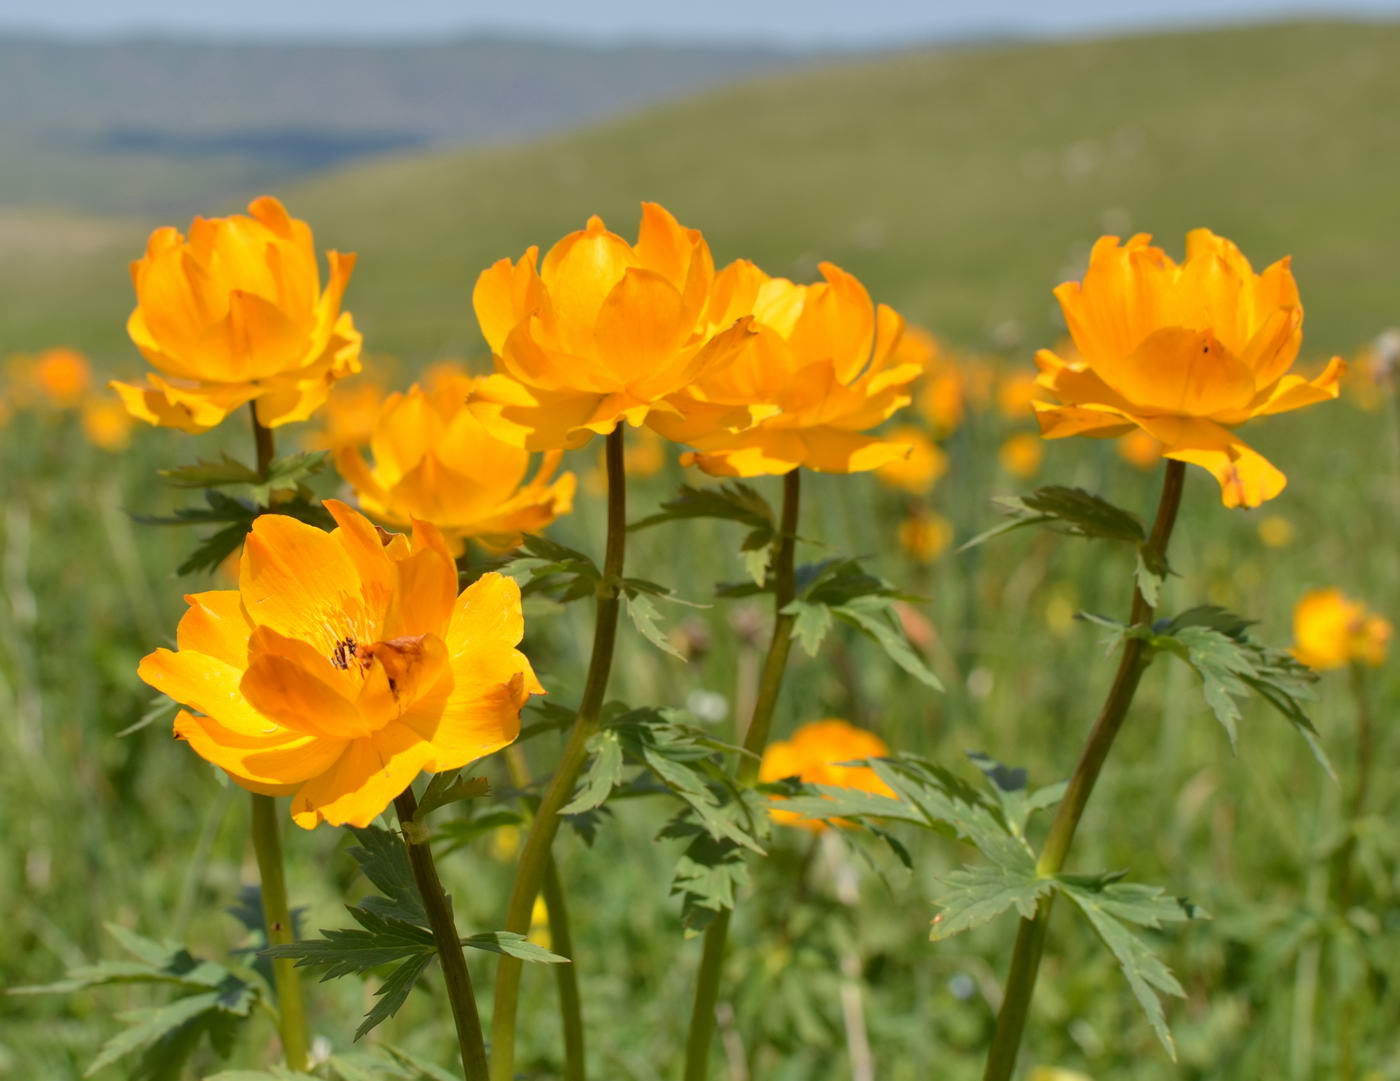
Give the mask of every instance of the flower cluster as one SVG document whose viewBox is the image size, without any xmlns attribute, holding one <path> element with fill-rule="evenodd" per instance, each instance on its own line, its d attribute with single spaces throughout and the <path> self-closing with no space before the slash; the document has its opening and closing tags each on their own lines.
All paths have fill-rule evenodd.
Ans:
<svg viewBox="0 0 1400 1081">
<path fill-rule="evenodd" d="M 1359 664 L 1374 667 L 1384 663 L 1393 629 L 1390 622 L 1370 610 L 1361 602 L 1348 597 L 1337 588 L 1320 588 L 1309 592 L 1300 599 L 1294 611 L 1295 654 L 1300 662 L 1319 671 Z"/>
</svg>

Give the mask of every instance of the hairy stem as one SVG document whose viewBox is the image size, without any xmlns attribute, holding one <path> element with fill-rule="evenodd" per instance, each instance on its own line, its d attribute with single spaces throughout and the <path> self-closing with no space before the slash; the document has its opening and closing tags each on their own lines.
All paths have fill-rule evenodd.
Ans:
<svg viewBox="0 0 1400 1081">
<path fill-rule="evenodd" d="M 484 1038 L 470 976 L 460 938 L 456 928 L 451 901 L 440 881 L 429 843 L 426 839 L 417 839 L 413 821 L 417 811 L 416 799 L 410 786 L 394 800 L 410 865 L 435 941 L 456 1029 L 465 1081 L 487 1081 L 489 1074 Z"/>
<path fill-rule="evenodd" d="M 288 902 L 276 802 L 273 797 L 252 793 L 251 798 L 253 843 L 260 876 L 260 891 L 268 946 L 285 945 L 295 941 Z M 291 1071 L 305 1071 L 308 1064 L 308 1049 L 300 970 L 296 968 L 294 959 L 279 958 L 272 961 L 280 1035 L 285 1063 Z"/>
<path fill-rule="evenodd" d="M 767 744 L 791 646 L 794 616 L 783 611 L 795 598 L 795 549 L 800 500 L 800 471 L 795 469 L 784 476 L 784 494 L 780 531 L 773 569 L 774 597 L 774 625 L 749 726 L 745 734 L 743 746 L 751 754 L 742 757 L 738 767 L 739 781 L 746 784 L 754 782 L 762 754 Z M 716 1019 L 715 1009 L 731 912 L 727 910 L 719 912 L 706 930 L 686 1048 L 685 1081 L 703 1081 L 707 1076 Z"/>
<path fill-rule="evenodd" d="M 1127 639 L 1115 677 L 1059 806 L 1036 867 L 1042 878 L 1055 876 L 1063 867 L 1080 820 L 1110 750 L 1120 730 L 1150 658 L 1142 638 Z M 1020 921 L 1007 983 L 984 1073 L 984 1081 L 1008 1081 L 1014 1071 L 1042 955 L 1054 897 L 1053 891 L 1042 897 L 1033 916 Z M 1168 460 L 1156 517 L 1145 547 L 1145 558 L 1164 558 L 1181 500 L 1185 468 L 1182 462 Z M 1139 589 L 1135 587 L 1129 624 L 1134 627 L 1150 622 L 1155 609 Z"/>
<path fill-rule="evenodd" d="M 606 437 L 606 465 L 608 492 L 607 531 L 604 563 L 596 601 L 593 647 L 583 695 L 562 755 L 531 823 L 516 871 L 506 913 L 505 931 L 528 934 L 533 906 L 546 875 L 552 843 L 559 826 L 559 811 L 568 801 L 587 759 L 587 742 L 597 730 L 612 664 L 620 602 L 620 587 L 625 553 L 626 507 L 622 425 Z M 492 1081 L 512 1081 L 522 961 L 503 955 L 498 962 L 492 1029 Z"/>
</svg>

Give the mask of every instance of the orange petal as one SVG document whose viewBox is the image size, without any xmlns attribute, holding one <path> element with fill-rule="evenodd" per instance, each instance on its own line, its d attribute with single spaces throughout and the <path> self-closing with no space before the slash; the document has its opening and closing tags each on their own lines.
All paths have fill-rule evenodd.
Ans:
<svg viewBox="0 0 1400 1081">
<path fill-rule="evenodd" d="M 240 591 L 249 621 L 315 645 L 320 654 L 329 658 L 340 641 L 347 637 L 357 642 L 378 638 L 371 614 L 366 612 L 358 569 L 342 544 L 326 532 L 285 515 L 267 514 L 257 518 L 248 536 L 240 568 Z"/>
<path fill-rule="evenodd" d="M 297 825 L 310 830 L 323 821 L 335 826 L 346 824 L 366 828 L 400 794 L 406 789 L 433 755 L 432 748 L 407 726 L 393 723 L 368 737 L 350 742 L 333 765 L 304 785 L 292 800 L 292 818 Z"/>
<path fill-rule="evenodd" d="M 1214 475 L 1221 486 L 1222 500 L 1226 507 L 1256 507 L 1279 494 L 1287 484 L 1286 476 L 1264 458 L 1237 438 L 1231 431 L 1211 421 L 1197 418 L 1139 418 L 1140 425 L 1164 444 L 1163 456 L 1203 467 Z"/>
<path fill-rule="evenodd" d="M 255 709 L 285 727 L 332 739 L 355 739 L 367 733 L 370 726 L 346 691 L 358 690 L 359 674 L 335 668 L 330 657 L 319 653 L 305 642 L 284 636 L 265 626 L 254 631 L 249 644 L 249 665 L 240 682 L 241 693 Z"/>
<path fill-rule="evenodd" d="M 257 737 L 226 727 L 213 718 L 196 716 L 182 710 L 175 719 L 174 730 L 176 737 L 185 740 L 200 757 L 226 771 L 241 783 L 251 781 L 258 785 L 260 790 L 269 785 L 281 786 L 294 785 L 318 775 L 335 762 L 344 749 L 345 741 L 325 739 L 273 727 L 271 736 Z"/>
<path fill-rule="evenodd" d="M 239 669 L 246 664 L 248 639 L 251 629 L 242 609 L 240 595 L 237 590 L 222 590 L 186 595 L 184 599 L 190 607 L 180 621 L 177 632 L 177 643 L 181 651 L 192 651 L 212 657 Z"/>
</svg>

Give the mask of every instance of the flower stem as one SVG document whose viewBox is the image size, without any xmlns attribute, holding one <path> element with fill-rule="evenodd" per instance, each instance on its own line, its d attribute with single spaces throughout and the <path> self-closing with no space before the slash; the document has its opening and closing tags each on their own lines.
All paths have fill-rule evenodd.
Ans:
<svg viewBox="0 0 1400 1081">
<path fill-rule="evenodd" d="M 295 940 L 287 897 L 278 816 L 274 797 L 252 793 L 251 797 L 253 845 L 258 865 L 261 885 L 260 890 L 268 946 L 289 944 Z M 272 961 L 283 1055 L 288 1069 L 299 1072 L 306 1070 L 308 1063 L 308 1044 L 301 986 L 301 971 L 295 967 L 295 960 L 279 958 Z"/>
<path fill-rule="evenodd" d="M 1134 637 L 1126 640 L 1115 678 L 1060 803 L 1037 864 L 1037 874 L 1048 879 L 1062 870 L 1078 825 L 1112 745 L 1124 721 L 1149 658 L 1144 640 Z M 1021 919 L 1013 951 L 1012 962 L 984 1074 L 984 1081 L 1007 1081 L 1012 1076 L 1021 1043 L 1046 938 L 1046 932 L 1054 897 L 1053 891 L 1043 896 L 1033 917 Z M 1145 547 L 1145 558 L 1164 557 L 1178 511 L 1184 483 L 1185 463 L 1168 460 L 1156 517 Z M 1129 625 L 1138 626 L 1151 621 L 1155 606 L 1135 587 Z"/>
<path fill-rule="evenodd" d="M 626 507 L 622 425 L 607 436 L 605 453 L 608 491 L 606 548 L 602 574 L 597 593 L 592 653 L 583 694 L 563 754 L 535 812 L 516 871 L 506 912 L 505 931 L 528 934 L 533 906 L 546 875 L 552 843 L 559 826 L 559 810 L 569 799 L 588 757 L 587 742 L 597 730 L 612 664 L 620 602 L 620 587 L 625 553 Z M 492 1029 L 492 1081 L 512 1081 L 514 1074 L 514 1050 L 522 961 L 503 955 L 498 962 Z"/>
<path fill-rule="evenodd" d="M 418 807 L 411 786 L 395 798 L 394 802 L 411 868 L 434 938 L 454 1019 L 465 1078 L 469 1081 L 487 1081 L 489 1074 L 483 1034 L 469 972 L 453 915 L 451 900 L 441 884 L 428 840 L 414 831 L 413 821 Z"/>
<path fill-rule="evenodd" d="M 546 867 L 540 891 L 545 904 L 552 951 L 569 959 L 570 963 L 550 966 L 555 972 L 564 1050 L 562 1081 L 586 1081 L 586 1052 L 581 1010 L 581 1000 L 577 979 L 571 930 L 566 901 L 556 863 L 551 855 Z M 529 768 L 520 744 L 513 744 L 506 749 L 506 760 L 512 781 L 517 788 L 524 789 L 531 783 Z"/>
<path fill-rule="evenodd" d="M 740 783 L 751 784 L 757 777 L 759 762 L 768 740 L 789 654 L 795 616 L 783 611 L 795 598 L 795 549 L 800 500 L 800 471 L 795 469 L 784 476 L 784 496 L 780 532 L 773 570 L 774 594 L 774 626 L 752 714 L 743 745 L 750 754 L 742 757 L 737 770 Z M 706 1081 L 716 1019 L 716 1005 L 731 911 L 720 911 L 706 930 L 686 1048 L 685 1081 Z"/>
<path fill-rule="evenodd" d="M 259 869 L 265 926 L 269 945 L 285 945 L 294 940 L 286 889 L 284 863 L 274 797 L 253 793 L 251 797 L 253 842 Z M 273 963 L 284 1057 L 289 1070 L 304 1071 L 307 1067 L 308 1047 L 300 971 L 292 959 L 275 959 Z M 265 474 L 275 454 L 273 433 L 258 420 L 255 402 L 249 402 L 249 408 L 259 474 Z"/>
</svg>

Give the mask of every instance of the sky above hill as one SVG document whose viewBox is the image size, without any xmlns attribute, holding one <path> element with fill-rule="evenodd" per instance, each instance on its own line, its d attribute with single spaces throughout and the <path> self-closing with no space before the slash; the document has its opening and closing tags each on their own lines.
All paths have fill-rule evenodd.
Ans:
<svg viewBox="0 0 1400 1081">
<path fill-rule="evenodd" d="M 946 4 L 928 0 L 708 0 L 704 3 L 641 3 L 631 0 L 518 0 L 508 5 L 450 0 L 301 0 L 242 0 L 234 5 L 190 3 L 185 0 L 8 0 L 0 9 L 0 29 L 81 34 L 151 32 L 238 36 L 360 37 L 411 36 L 497 31 L 615 40 L 631 38 L 683 38 L 799 45 L 854 46 L 1011 32 L 1058 35 L 1072 35 L 1150 27 L 1247 21 L 1313 15 L 1331 17 L 1400 17 L 1400 0 L 1311 0 L 1136 0 L 1129 6 L 1118 0 L 980 0 L 975 4 Z"/>
</svg>

